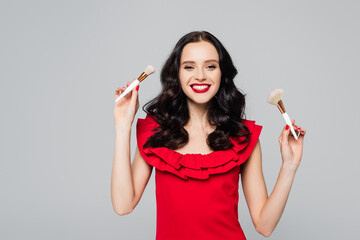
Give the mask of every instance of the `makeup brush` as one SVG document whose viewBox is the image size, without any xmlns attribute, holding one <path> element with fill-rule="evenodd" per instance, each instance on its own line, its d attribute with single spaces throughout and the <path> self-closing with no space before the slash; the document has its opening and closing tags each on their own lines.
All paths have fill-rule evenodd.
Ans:
<svg viewBox="0 0 360 240">
<path fill-rule="evenodd" d="M 282 99 L 283 93 L 283 89 L 275 89 L 271 91 L 268 98 L 268 103 L 269 103 L 278 107 L 278 108 L 282 114 L 283 117 L 285 121 L 290 127 L 291 131 L 293 135 L 296 140 L 298 139 L 298 135 L 296 135 L 295 131 L 291 122 L 291 120 L 288 114 L 285 109 Z"/>
<path fill-rule="evenodd" d="M 123 97 L 129 93 L 131 91 L 141 82 L 148 76 L 155 72 L 154 66 L 148 65 L 143 73 L 127 87 L 123 93 L 114 101 L 117 102 Z"/>
</svg>

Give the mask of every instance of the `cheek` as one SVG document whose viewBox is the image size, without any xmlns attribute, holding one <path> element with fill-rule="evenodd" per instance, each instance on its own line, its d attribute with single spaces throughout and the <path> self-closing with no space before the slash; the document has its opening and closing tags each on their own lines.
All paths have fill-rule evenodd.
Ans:
<svg viewBox="0 0 360 240">
<path fill-rule="evenodd" d="M 214 88 L 215 94 L 219 91 L 220 87 L 220 83 L 218 84 L 217 85 L 215 90 Z"/>
<path fill-rule="evenodd" d="M 220 71 L 219 71 L 215 73 L 214 78 L 215 82 L 219 85 L 220 85 L 221 79 L 221 75 L 222 75 Z"/>
<path fill-rule="evenodd" d="M 181 85 L 184 86 L 186 85 L 189 80 L 190 76 L 189 73 L 188 73 L 181 71 L 179 73 L 179 77 Z"/>
<path fill-rule="evenodd" d="M 220 70 L 218 72 L 218 76 L 219 82 L 221 79 L 222 74 Z"/>
<path fill-rule="evenodd" d="M 219 71 L 216 75 L 214 79 L 215 79 L 216 85 L 216 91 L 217 93 L 220 87 L 221 81 L 221 72 Z"/>
</svg>

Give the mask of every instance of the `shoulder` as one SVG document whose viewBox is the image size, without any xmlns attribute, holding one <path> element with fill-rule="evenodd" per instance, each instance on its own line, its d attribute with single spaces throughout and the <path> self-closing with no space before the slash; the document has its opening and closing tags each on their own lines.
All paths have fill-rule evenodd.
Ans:
<svg viewBox="0 0 360 240">
<path fill-rule="evenodd" d="M 142 146 L 148 139 L 150 137 L 156 132 L 156 128 L 160 126 L 159 125 L 156 121 L 154 116 L 152 115 L 147 114 L 145 118 L 143 120 L 142 118 L 138 118 L 136 125 L 136 136 L 139 146 Z"/>
<path fill-rule="evenodd" d="M 250 135 L 250 142 L 252 142 L 258 139 L 262 130 L 263 127 L 254 120 L 244 119 L 241 120 L 241 121 L 243 125 L 247 127 L 249 131 Z M 243 139 L 245 137 L 237 139 L 238 140 L 243 141 Z"/>
<path fill-rule="evenodd" d="M 258 124 L 257 124 L 255 120 L 251 120 L 243 119 L 242 122 L 249 130 L 250 134 L 248 141 L 245 142 L 245 137 L 234 137 L 230 138 L 230 139 L 234 145 L 234 148 L 240 156 L 247 160 L 251 154 L 259 141 L 260 135 L 262 130 L 262 126 Z"/>
<path fill-rule="evenodd" d="M 157 124 L 156 119 L 155 121 L 155 116 L 153 115 L 147 114 L 144 119 L 142 118 L 138 118 L 137 121 L 137 125 L 142 124 Z"/>
<path fill-rule="evenodd" d="M 259 125 L 258 122 L 257 124 L 255 120 L 243 119 L 240 121 L 246 126 L 252 130 L 255 128 L 260 128 L 261 130 L 262 126 L 263 125 Z"/>
<path fill-rule="evenodd" d="M 145 118 L 144 119 L 140 118 L 137 119 L 136 128 L 138 133 L 139 132 L 150 131 L 155 128 L 159 126 L 155 119 L 155 116 L 147 114 Z"/>
<path fill-rule="evenodd" d="M 257 141 L 258 140 L 263 127 L 257 123 L 256 122 L 255 120 L 242 119 L 242 123 L 249 129 L 250 133 L 250 141 L 253 142 L 255 141 L 255 145 Z"/>
</svg>

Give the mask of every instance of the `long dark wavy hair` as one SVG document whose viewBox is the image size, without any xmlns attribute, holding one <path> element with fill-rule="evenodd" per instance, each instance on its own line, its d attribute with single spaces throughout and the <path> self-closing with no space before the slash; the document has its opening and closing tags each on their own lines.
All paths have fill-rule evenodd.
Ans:
<svg viewBox="0 0 360 240">
<path fill-rule="evenodd" d="M 213 151 L 230 149 L 233 145 L 229 139 L 230 136 L 246 137 L 244 141 L 248 141 L 249 137 L 249 130 L 246 126 L 242 124 L 241 119 L 246 116 L 244 112 L 245 106 L 245 95 L 240 92 L 236 87 L 233 80 L 237 74 L 237 70 L 233 64 L 231 57 L 222 44 L 217 38 L 208 32 L 204 31 L 194 31 L 183 36 L 178 42 L 163 66 L 160 77 L 162 89 L 159 95 L 144 105 L 143 110 L 148 114 L 154 116 L 159 126 L 152 131 L 157 132 L 150 136 L 144 146 L 145 147 L 149 146 L 153 148 L 160 147 L 166 147 L 173 150 L 180 148 L 188 142 L 189 138 L 188 132 L 184 128 L 190 117 L 187 102 L 187 97 L 181 87 L 179 76 L 181 52 L 186 44 L 194 42 L 206 41 L 214 45 L 219 55 L 219 62 L 221 73 L 221 81 L 219 89 L 214 98 L 210 99 L 210 105 L 207 117 L 210 124 L 217 127 L 207 138 L 207 144 Z"/>
</svg>

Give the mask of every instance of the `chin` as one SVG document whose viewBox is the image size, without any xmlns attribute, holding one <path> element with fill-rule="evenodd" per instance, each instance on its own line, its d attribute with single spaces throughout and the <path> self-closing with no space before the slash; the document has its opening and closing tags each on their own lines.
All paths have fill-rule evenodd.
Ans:
<svg viewBox="0 0 360 240">
<path fill-rule="evenodd" d="M 213 97 L 202 98 L 196 97 L 198 98 L 188 98 L 188 100 L 192 103 L 200 105 L 206 105 L 210 103 Z"/>
</svg>

